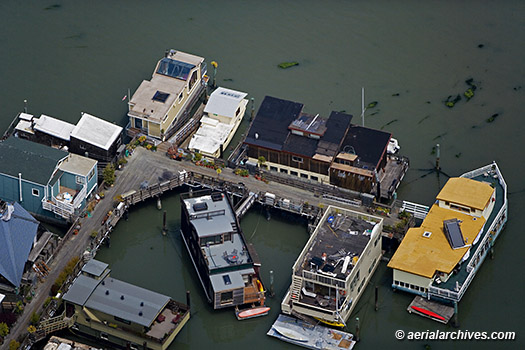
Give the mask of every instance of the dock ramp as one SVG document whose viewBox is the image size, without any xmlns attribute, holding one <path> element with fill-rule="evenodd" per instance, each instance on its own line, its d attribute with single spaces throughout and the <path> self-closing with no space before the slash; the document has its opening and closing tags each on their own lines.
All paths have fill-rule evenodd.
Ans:
<svg viewBox="0 0 525 350">
<path fill-rule="evenodd" d="M 236 216 L 240 219 L 251 207 L 254 203 L 257 196 L 255 192 L 250 192 L 248 196 L 239 206 L 236 211 Z"/>
</svg>

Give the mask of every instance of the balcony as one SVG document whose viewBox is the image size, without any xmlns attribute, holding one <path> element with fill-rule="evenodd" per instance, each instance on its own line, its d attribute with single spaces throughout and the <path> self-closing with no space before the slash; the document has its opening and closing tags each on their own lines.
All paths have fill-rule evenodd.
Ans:
<svg viewBox="0 0 525 350">
<path fill-rule="evenodd" d="M 259 303 L 263 304 L 265 299 L 264 292 L 260 292 L 258 287 L 257 284 L 256 279 L 253 279 L 252 283 L 244 288 L 244 304 L 255 303 Z"/>
<path fill-rule="evenodd" d="M 65 219 L 69 219 L 77 214 L 76 209 L 80 208 L 81 205 L 86 196 L 87 191 L 87 187 L 85 184 L 80 191 L 76 191 L 72 189 L 66 187 L 60 186 L 60 193 L 48 200 L 44 197 L 42 200 L 43 209 L 50 211 L 60 216 Z"/>
</svg>

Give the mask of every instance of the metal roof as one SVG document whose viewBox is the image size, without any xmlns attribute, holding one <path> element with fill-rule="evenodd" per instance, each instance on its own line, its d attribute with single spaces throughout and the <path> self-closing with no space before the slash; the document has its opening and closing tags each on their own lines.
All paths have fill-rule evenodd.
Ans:
<svg viewBox="0 0 525 350">
<path fill-rule="evenodd" d="M 20 285 L 26 261 L 27 261 L 36 236 L 39 224 L 19 203 L 15 202 L 10 204 L 12 212 L 8 221 L 4 221 L 9 217 L 7 213 L 0 217 L 0 274 L 12 284 L 16 287 Z"/>
<path fill-rule="evenodd" d="M 358 160 L 359 164 L 353 164 L 358 167 L 368 168 L 373 171 L 378 165 L 382 158 L 386 153 L 387 148 L 391 135 L 390 133 L 378 130 L 355 125 L 351 125 L 345 138 L 342 143 L 341 151 L 346 152 L 353 149 L 359 158 Z"/>
<path fill-rule="evenodd" d="M 34 119 L 34 129 L 39 131 L 56 137 L 64 140 L 68 141 L 70 140 L 70 136 L 75 127 L 75 125 L 69 123 L 43 114 L 39 117 L 41 118 Z"/>
<path fill-rule="evenodd" d="M 107 269 L 109 265 L 103 262 L 99 261 L 95 259 L 91 259 L 83 266 L 82 271 L 87 273 L 98 277 L 102 275 L 103 272 Z"/>
<path fill-rule="evenodd" d="M 223 233 L 233 232 L 232 223 L 236 223 L 235 215 L 227 200 L 223 199 L 219 201 L 213 201 L 210 194 L 200 197 L 183 199 L 190 217 L 191 224 L 194 226 L 199 237 L 211 236 Z M 199 203 L 207 203 L 207 210 L 195 211 L 193 205 Z"/>
<path fill-rule="evenodd" d="M 17 178 L 20 172 L 23 179 L 39 184 L 45 185 L 53 175 L 59 161 L 69 156 L 67 152 L 55 149 L 44 145 L 14 137 L 11 137 L 0 143 L 0 173 L 6 174 Z"/>
<path fill-rule="evenodd" d="M 79 275 L 63 298 L 65 300 L 78 305 L 82 306 L 147 327 L 151 326 L 157 316 L 167 304 L 170 300 L 170 297 L 115 279 L 109 276 L 100 281 L 84 275 Z"/>
<path fill-rule="evenodd" d="M 456 178 L 450 178 L 436 197 L 438 200 L 451 202 L 480 210 L 484 210 L 493 194 L 495 190 L 489 183 L 474 180 L 467 178 L 460 177 Z"/>
<path fill-rule="evenodd" d="M 209 113 L 215 114 L 232 118 L 235 117 L 236 111 L 240 107 L 243 100 L 247 95 L 247 93 L 229 89 L 220 87 L 211 93 L 210 97 L 205 107 L 204 112 Z M 248 103 L 246 99 L 245 104 Z"/>
<path fill-rule="evenodd" d="M 73 137 L 103 149 L 108 150 L 122 132 L 123 128 L 119 126 L 94 116 L 87 113 L 82 113 L 82 117 L 72 132 L 70 137 Z"/>
</svg>

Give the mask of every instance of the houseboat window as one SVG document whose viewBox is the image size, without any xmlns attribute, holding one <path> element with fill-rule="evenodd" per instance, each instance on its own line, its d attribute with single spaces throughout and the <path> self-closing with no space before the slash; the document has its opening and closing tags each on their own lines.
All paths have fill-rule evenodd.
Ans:
<svg viewBox="0 0 525 350">
<path fill-rule="evenodd" d="M 225 285 L 229 285 L 233 282 L 231 282 L 231 277 L 230 279 L 229 275 L 226 275 L 222 276 L 222 277 Z"/>
<path fill-rule="evenodd" d="M 294 171 L 290 171 L 290 175 L 297 176 L 298 176 L 298 172 Z"/>
<path fill-rule="evenodd" d="M 108 334 L 101 332 L 100 334 L 100 338 L 105 340 L 109 340 Z"/>
<path fill-rule="evenodd" d="M 308 176 L 309 175 L 302 173 L 300 174 L 301 178 L 306 178 L 307 180 Z"/>
<path fill-rule="evenodd" d="M 178 97 L 178 102 L 180 103 L 183 99 L 183 93 L 181 92 Z"/>
<path fill-rule="evenodd" d="M 192 89 L 194 85 L 197 80 L 197 70 L 194 70 L 192 74 L 189 81 L 188 90 L 188 95 L 191 89 Z"/>
<path fill-rule="evenodd" d="M 318 181 L 318 177 L 314 176 L 311 176 L 310 179 L 314 181 Z"/>
<path fill-rule="evenodd" d="M 139 350 L 139 347 L 138 346 L 134 344 L 130 344 L 130 349 L 135 350 Z"/>
<path fill-rule="evenodd" d="M 273 166 L 270 166 L 270 170 L 273 171 L 277 171 L 278 170 L 277 167 Z"/>
<path fill-rule="evenodd" d="M 450 208 L 453 209 L 464 212 L 469 213 L 470 213 L 470 209 L 468 208 L 461 207 L 454 204 L 452 204 L 451 203 Z"/>
<path fill-rule="evenodd" d="M 169 93 L 162 92 L 157 90 L 153 97 L 153 100 L 156 101 L 160 102 L 165 103 L 166 101 L 170 95 Z"/>
<path fill-rule="evenodd" d="M 227 242 L 225 241 L 229 241 L 233 240 L 231 238 L 231 233 L 229 232 L 230 233 L 225 233 L 224 236 L 224 241 Z"/>
<path fill-rule="evenodd" d="M 288 170 L 283 168 L 281 168 L 280 171 L 282 173 L 288 174 Z"/>
<path fill-rule="evenodd" d="M 88 176 L 88 181 L 90 181 L 93 177 L 95 173 L 95 168 L 93 168 L 90 172 Z"/>
<path fill-rule="evenodd" d="M 116 316 L 114 316 L 115 321 L 116 321 L 129 325 L 132 323 L 129 321 Z"/>
<path fill-rule="evenodd" d="M 35 196 L 39 197 L 40 196 L 39 189 L 32 188 L 32 195 Z"/>
<path fill-rule="evenodd" d="M 236 116 L 238 116 L 239 115 L 241 110 L 240 107 L 239 107 L 236 112 Z"/>
<path fill-rule="evenodd" d="M 222 235 L 214 235 L 216 236 L 212 236 L 204 237 L 200 238 L 200 246 L 203 247 L 209 245 L 219 244 L 222 243 Z"/>
<path fill-rule="evenodd" d="M 221 293 L 221 304 L 231 303 L 233 300 L 233 292 L 231 291 L 229 292 Z"/>
<path fill-rule="evenodd" d="M 85 178 L 81 176 L 76 176 L 75 179 L 76 179 L 76 183 L 79 184 L 84 184 L 85 182 Z"/>
<path fill-rule="evenodd" d="M 303 158 L 302 157 L 292 156 L 292 161 L 296 162 L 301 163 L 303 162 Z"/>
</svg>

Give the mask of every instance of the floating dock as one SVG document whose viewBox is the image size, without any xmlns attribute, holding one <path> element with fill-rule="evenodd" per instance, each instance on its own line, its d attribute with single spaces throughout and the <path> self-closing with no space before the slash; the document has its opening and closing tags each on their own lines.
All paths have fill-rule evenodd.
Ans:
<svg viewBox="0 0 525 350">
<path fill-rule="evenodd" d="M 349 333 L 333 329 L 319 325 L 313 325 L 304 321 L 297 319 L 293 317 L 280 314 L 266 335 L 271 336 L 290 343 L 310 349 L 343 350 L 352 350 L 356 343 L 353 339 L 353 335 Z"/>
<path fill-rule="evenodd" d="M 414 313 L 421 316 L 426 317 L 444 324 L 447 324 L 454 314 L 454 308 L 435 301 L 426 299 L 420 296 L 416 296 L 410 304 L 406 310 L 410 313 Z"/>
</svg>

